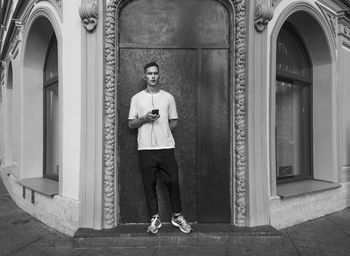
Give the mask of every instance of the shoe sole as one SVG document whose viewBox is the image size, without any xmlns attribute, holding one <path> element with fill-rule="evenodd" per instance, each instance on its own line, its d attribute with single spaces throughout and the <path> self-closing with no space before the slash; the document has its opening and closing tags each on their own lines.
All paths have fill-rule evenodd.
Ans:
<svg viewBox="0 0 350 256">
<path fill-rule="evenodd" d="M 179 228 L 181 232 L 186 233 L 187 234 L 191 232 L 191 230 L 187 231 L 187 230 L 182 229 L 182 227 L 172 220 L 171 221 L 172 225 L 174 225 L 174 226 Z"/>
<path fill-rule="evenodd" d="M 154 232 L 150 231 L 152 230 L 147 230 L 147 233 L 157 234 L 159 230 L 162 226 L 162 223 L 160 223 L 160 224 Z"/>
</svg>

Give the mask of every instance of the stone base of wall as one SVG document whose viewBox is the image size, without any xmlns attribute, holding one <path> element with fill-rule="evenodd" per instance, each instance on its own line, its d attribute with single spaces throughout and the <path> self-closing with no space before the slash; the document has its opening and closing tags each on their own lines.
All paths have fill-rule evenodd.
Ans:
<svg viewBox="0 0 350 256">
<path fill-rule="evenodd" d="M 35 192 L 35 196 L 34 205 L 31 201 L 31 191 L 26 188 L 26 194 L 24 199 L 22 195 L 23 191 L 23 187 L 17 183 L 15 178 L 11 175 L 8 175 L 0 171 L 0 175 L 13 201 L 23 210 L 48 226 L 56 230 L 69 236 L 72 236 L 79 229 L 79 201 L 67 198 L 57 195 L 52 198 L 48 196 Z"/>
<path fill-rule="evenodd" d="M 295 225 L 299 223 L 318 218 L 331 213 L 342 210 L 350 206 L 350 182 L 346 183 L 341 183 L 341 187 L 337 189 L 329 190 L 311 194 L 284 199 L 274 198 L 270 200 L 270 224 L 277 229 L 280 229 Z"/>
</svg>

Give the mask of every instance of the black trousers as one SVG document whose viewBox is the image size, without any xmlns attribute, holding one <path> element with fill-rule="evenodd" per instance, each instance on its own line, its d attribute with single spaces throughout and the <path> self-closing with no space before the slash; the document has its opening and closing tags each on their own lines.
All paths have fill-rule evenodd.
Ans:
<svg viewBox="0 0 350 256">
<path fill-rule="evenodd" d="M 143 180 L 143 183 L 146 200 L 147 205 L 150 216 L 152 216 L 159 213 L 158 208 L 158 203 L 156 187 L 157 179 L 157 174 L 159 171 L 159 175 L 162 181 L 166 186 L 169 193 L 170 203 L 173 213 L 179 213 L 182 211 L 182 207 L 180 193 L 178 175 L 178 168 L 174 153 L 174 149 L 163 149 L 159 150 L 139 150 L 139 165 Z"/>
</svg>

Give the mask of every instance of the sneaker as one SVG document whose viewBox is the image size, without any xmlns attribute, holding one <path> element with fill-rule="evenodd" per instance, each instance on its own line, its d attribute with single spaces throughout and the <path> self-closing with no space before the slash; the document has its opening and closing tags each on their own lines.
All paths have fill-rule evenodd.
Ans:
<svg viewBox="0 0 350 256">
<path fill-rule="evenodd" d="M 183 233 L 190 233 L 192 230 L 191 226 L 190 226 L 182 215 L 180 215 L 176 217 L 174 216 L 172 217 L 171 222 L 174 226 L 178 227 Z"/>
<path fill-rule="evenodd" d="M 155 216 L 153 217 L 152 217 L 150 226 L 147 228 L 147 232 L 149 233 L 153 233 L 154 234 L 158 233 L 158 231 L 162 226 L 162 224 L 159 216 Z"/>
</svg>

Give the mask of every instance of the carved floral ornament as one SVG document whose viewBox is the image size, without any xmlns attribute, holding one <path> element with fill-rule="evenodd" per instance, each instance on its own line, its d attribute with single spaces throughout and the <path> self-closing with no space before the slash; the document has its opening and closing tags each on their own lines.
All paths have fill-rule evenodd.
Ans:
<svg viewBox="0 0 350 256">
<path fill-rule="evenodd" d="M 235 35 L 234 44 L 235 57 L 233 61 L 235 86 L 234 95 L 234 119 L 235 133 L 234 138 L 235 142 L 234 155 L 234 182 L 235 194 L 233 200 L 235 206 L 234 221 L 237 226 L 245 226 L 247 222 L 247 161 L 248 157 L 247 152 L 247 140 L 246 136 L 247 132 L 246 104 L 246 47 L 247 29 L 246 4 L 247 0 L 226 0 L 232 2 L 234 9 L 234 17 Z M 116 114 L 117 99 L 116 97 L 117 83 L 116 63 L 119 61 L 116 58 L 116 34 L 118 31 L 116 16 L 117 10 L 122 0 L 108 0 L 106 4 L 105 35 L 105 70 L 104 127 L 104 222 L 106 228 L 113 228 L 116 224 L 116 201 L 117 171 L 116 149 L 117 143 Z M 262 7 L 261 15 L 263 19 L 262 25 L 271 15 L 269 10 L 266 15 L 266 10 Z"/>
<path fill-rule="evenodd" d="M 87 31 L 92 32 L 95 28 L 97 24 L 98 11 L 97 0 L 82 0 L 82 4 L 79 7 L 79 13 L 82 20 L 83 24 Z"/>
<path fill-rule="evenodd" d="M 9 51 L 11 55 L 14 55 L 15 51 L 20 47 L 18 47 L 21 42 L 22 42 L 23 32 L 23 28 L 24 26 L 22 21 L 20 20 L 15 20 L 15 30 L 13 40 L 10 46 Z"/>
<path fill-rule="evenodd" d="M 261 0 L 257 0 L 256 3 L 255 10 L 255 14 L 254 23 L 255 27 L 258 32 L 262 32 L 266 27 L 268 23 L 272 18 L 274 13 L 274 9 L 271 5 L 270 7 L 268 1 Z"/>
</svg>

